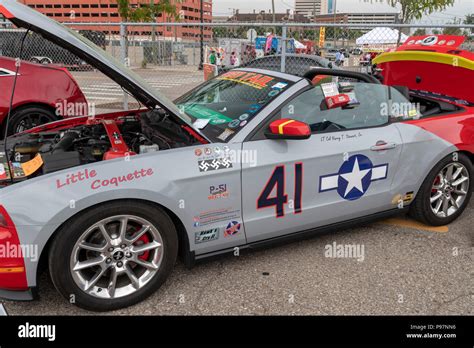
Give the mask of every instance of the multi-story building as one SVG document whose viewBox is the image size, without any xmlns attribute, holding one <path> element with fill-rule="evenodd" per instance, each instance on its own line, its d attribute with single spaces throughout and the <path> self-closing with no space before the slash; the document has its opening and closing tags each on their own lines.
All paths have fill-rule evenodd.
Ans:
<svg viewBox="0 0 474 348">
<path fill-rule="evenodd" d="M 295 0 L 295 11 L 297 14 L 301 14 L 311 18 L 315 15 L 318 15 L 322 13 L 322 9 L 327 11 L 327 4 L 328 0 Z"/>
<path fill-rule="evenodd" d="M 250 23 L 248 22 L 263 23 L 272 23 L 275 16 L 275 22 L 301 23 L 309 22 L 309 20 L 304 14 L 292 13 L 289 9 L 284 13 L 275 13 L 274 17 L 271 11 L 267 12 L 263 11 L 258 12 L 254 10 L 253 13 L 241 13 L 237 8 L 233 16 L 229 17 L 227 21 L 236 22 L 243 22 Z"/>
<path fill-rule="evenodd" d="M 393 24 L 397 23 L 398 13 L 338 13 L 337 14 L 317 15 L 315 21 L 319 23 L 333 23 L 356 24 L 361 24 L 382 25 Z"/>
<path fill-rule="evenodd" d="M 82 26 L 77 29 L 102 31 L 106 34 L 115 35 L 119 35 L 119 26 L 102 26 L 93 23 L 118 23 L 122 21 L 120 17 L 116 0 L 19 0 L 19 1 L 52 18 L 60 22 L 72 23 L 76 22 L 91 23 L 91 26 Z M 201 22 L 200 6 L 203 1 L 203 16 L 204 22 L 212 22 L 212 0 L 184 0 L 174 1 L 180 17 L 180 21 L 186 23 Z M 169 26 L 160 26 L 156 27 L 156 34 L 163 37 L 177 37 L 186 40 L 199 40 L 200 36 L 200 27 L 189 25 L 184 25 L 176 28 Z M 129 27 L 129 33 L 133 35 L 151 35 L 151 27 L 142 27 Z M 159 23 L 175 22 L 174 17 L 160 13 L 155 20 Z M 145 4 L 150 4 L 152 0 L 130 0 L 131 7 L 136 8 Z M 211 38 L 212 32 L 210 28 L 205 28 L 204 33 L 204 38 L 207 39 Z"/>
</svg>

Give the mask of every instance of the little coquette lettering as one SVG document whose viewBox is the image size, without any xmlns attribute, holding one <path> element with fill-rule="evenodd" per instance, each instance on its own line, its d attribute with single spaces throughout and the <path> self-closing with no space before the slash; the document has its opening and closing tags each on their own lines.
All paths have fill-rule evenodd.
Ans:
<svg viewBox="0 0 474 348">
<path fill-rule="evenodd" d="M 146 169 L 139 169 L 124 175 L 106 178 L 101 179 L 97 178 L 98 174 L 96 170 L 91 170 L 87 169 L 72 173 L 67 174 L 65 178 L 56 180 L 56 185 L 57 189 L 61 189 L 65 187 L 92 180 L 90 187 L 95 190 L 105 187 L 113 186 L 118 187 L 120 184 L 137 180 L 147 177 L 152 176 L 154 173 L 153 169 L 150 168 Z"/>
</svg>

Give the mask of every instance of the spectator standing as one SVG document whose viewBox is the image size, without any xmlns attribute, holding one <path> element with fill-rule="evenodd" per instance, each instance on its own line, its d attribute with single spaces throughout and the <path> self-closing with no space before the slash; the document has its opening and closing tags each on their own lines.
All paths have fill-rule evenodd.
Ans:
<svg viewBox="0 0 474 348">
<path fill-rule="evenodd" d="M 342 55 L 340 51 L 337 51 L 335 57 L 335 62 L 336 66 L 340 66 L 341 64 L 341 57 Z"/>
<path fill-rule="evenodd" d="M 215 51 L 211 51 L 211 53 L 209 57 L 209 63 L 215 65 L 216 65 L 217 61 L 217 57 L 216 56 Z"/>
</svg>

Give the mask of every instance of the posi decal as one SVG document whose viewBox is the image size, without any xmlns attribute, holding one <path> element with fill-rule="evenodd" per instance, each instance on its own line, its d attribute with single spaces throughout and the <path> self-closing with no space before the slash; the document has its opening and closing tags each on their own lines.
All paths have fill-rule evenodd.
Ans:
<svg viewBox="0 0 474 348">
<path fill-rule="evenodd" d="M 208 200 L 214 200 L 222 198 L 227 198 L 229 197 L 229 193 L 227 189 L 227 185 L 225 184 L 221 184 L 217 186 L 210 186 Z"/>
</svg>

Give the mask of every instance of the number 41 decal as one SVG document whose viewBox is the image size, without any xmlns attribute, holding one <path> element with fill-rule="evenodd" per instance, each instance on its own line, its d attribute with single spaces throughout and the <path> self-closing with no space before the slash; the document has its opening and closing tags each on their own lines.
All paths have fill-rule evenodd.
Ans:
<svg viewBox="0 0 474 348">
<path fill-rule="evenodd" d="M 288 202 L 288 196 L 285 190 L 286 177 L 285 172 L 285 166 L 281 165 L 276 167 L 273 172 L 265 187 L 261 193 L 257 201 L 257 209 L 272 207 L 275 206 L 276 216 L 278 218 L 285 216 L 284 207 Z M 303 163 L 297 163 L 294 165 L 295 177 L 294 200 L 294 214 L 298 214 L 302 212 L 302 192 L 303 170 Z M 276 186 L 276 196 L 270 197 L 275 188 Z"/>
</svg>

